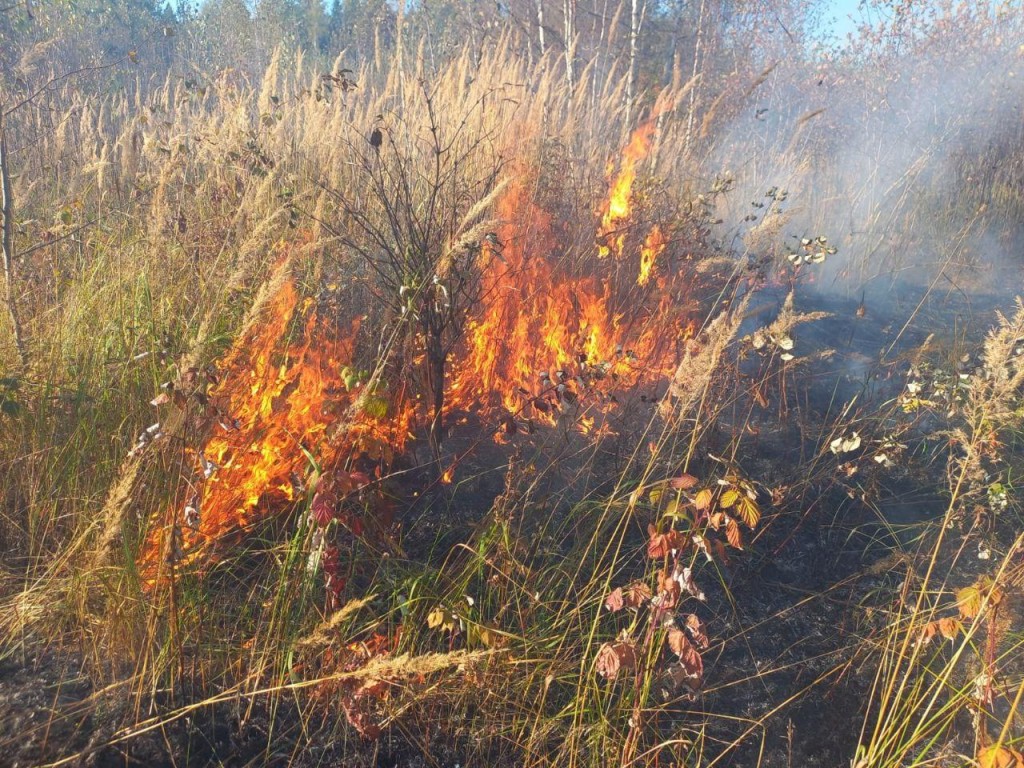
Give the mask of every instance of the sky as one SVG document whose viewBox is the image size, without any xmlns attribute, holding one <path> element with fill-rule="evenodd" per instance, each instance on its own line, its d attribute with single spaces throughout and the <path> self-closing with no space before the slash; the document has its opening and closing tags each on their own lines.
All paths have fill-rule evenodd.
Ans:
<svg viewBox="0 0 1024 768">
<path fill-rule="evenodd" d="M 856 31 L 857 21 L 862 18 L 862 12 L 859 8 L 862 0 L 821 0 L 820 4 L 823 10 L 824 24 L 831 26 L 833 36 L 844 41 L 849 33 Z"/>
</svg>

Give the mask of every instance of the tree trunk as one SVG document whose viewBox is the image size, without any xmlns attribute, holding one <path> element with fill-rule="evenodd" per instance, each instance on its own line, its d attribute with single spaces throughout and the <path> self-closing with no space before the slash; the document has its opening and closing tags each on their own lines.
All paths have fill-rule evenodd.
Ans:
<svg viewBox="0 0 1024 768">
<path fill-rule="evenodd" d="M 574 91 L 574 69 L 575 47 L 575 4 L 576 0 L 563 0 L 564 30 L 564 36 L 566 71 L 567 81 L 570 92 Z"/>
<path fill-rule="evenodd" d="M 539 46 L 539 57 L 543 58 L 545 47 L 544 22 L 543 13 L 543 0 L 536 0 Z"/>
<path fill-rule="evenodd" d="M 626 128 L 630 127 L 635 104 L 636 72 L 641 0 L 632 0 L 631 5 L 628 71 L 626 89 Z"/>
<path fill-rule="evenodd" d="M 699 72 L 700 60 L 703 50 L 704 25 L 706 0 L 701 0 L 696 35 L 691 80 L 693 84 L 690 88 L 688 110 L 687 125 L 685 137 L 685 153 L 690 154 L 695 114 L 697 103 L 696 96 L 698 88 L 697 83 L 693 82 Z"/>
<path fill-rule="evenodd" d="M 15 293 L 15 257 L 13 237 L 14 218 L 8 154 L 2 108 L 0 106 L 0 212 L 3 218 L 2 239 L 2 250 L 5 279 L 5 301 L 10 320 L 15 344 L 23 367 L 27 366 L 28 359 L 17 308 Z"/>
</svg>

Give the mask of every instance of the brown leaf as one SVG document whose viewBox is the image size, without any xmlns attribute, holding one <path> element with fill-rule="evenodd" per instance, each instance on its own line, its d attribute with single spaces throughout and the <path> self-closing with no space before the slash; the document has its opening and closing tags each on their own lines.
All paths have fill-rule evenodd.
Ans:
<svg viewBox="0 0 1024 768">
<path fill-rule="evenodd" d="M 718 531 L 725 522 L 727 515 L 723 512 L 716 512 L 709 515 L 708 520 L 709 524 L 713 530 Z"/>
<path fill-rule="evenodd" d="M 622 587 L 618 587 L 608 595 L 604 603 L 606 608 L 611 612 L 616 612 L 622 609 L 625 605 Z"/>
<path fill-rule="evenodd" d="M 953 640 L 963 629 L 962 623 L 954 617 L 946 617 L 938 621 L 938 631 L 946 640 Z"/>
<path fill-rule="evenodd" d="M 657 596 L 652 599 L 652 603 L 663 609 L 670 610 L 675 607 L 681 594 L 681 586 L 678 580 L 671 574 L 665 572 L 659 578 L 659 590 Z"/>
<path fill-rule="evenodd" d="M 162 392 L 149 402 L 154 406 L 159 406 L 171 402 L 172 398 L 170 394 L 166 392 Z"/>
<path fill-rule="evenodd" d="M 648 525 L 649 538 L 647 551 L 649 557 L 653 559 L 661 559 L 667 557 L 674 551 L 678 552 L 683 548 L 684 540 L 679 532 L 675 530 L 670 530 L 664 533 L 658 533 L 654 525 Z"/>
<path fill-rule="evenodd" d="M 631 583 L 625 587 L 623 591 L 624 605 L 628 608 L 639 608 L 653 596 L 650 588 L 645 582 L 637 580 Z"/>
<path fill-rule="evenodd" d="M 716 538 L 709 539 L 710 545 L 719 561 L 728 566 L 731 562 L 727 555 L 725 546 L 721 541 Z"/>
<path fill-rule="evenodd" d="M 990 746 L 978 754 L 978 762 L 979 768 L 1024 768 L 1024 755 L 1017 751 L 1007 747 L 1001 746 Z"/>
<path fill-rule="evenodd" d="M 604 643 L 598 651 L 596 662 L 596 669 L 598 674 L 609 680 L 614 680 L 620 672 L 633 670 L 636 666 L 636 652 L 631 644 L 624 642 Z"/>
<path fill-rule="evenodd" d="M 681 664 L 689 676 L 699 683 L 703 674 L 703 661 L 696 647 L 690 641 L 685 632 L 675 627 L 671 627 L 668 634 L 668 643 L 670 648 L 679 658 Z"/>
<path fill-rule="evenodd" d="M 677 477 L 671 479 L 669 482 L 670 487 L 676 490 L 689 490 L 696 486 L 698 482 L 697 478 L 691 475 L 684 473 Z"/>
<path fill-rule="evenodd" d="M 678 656 L 684 655 L 691 646 L 689 639 L 684 631 L 674 626 L 669 629 L 667 638 L 670 649 Z"/>
<path fill-rule="evenodd" d="M 726 524 L 726 537 L 728 542 L 733 548 L 743 550 L 742 535 L 738 524 L 735 519 L 730 516 L 726 516 L 725 520 Z"/>
<path fill-rule="evenodd" d="M 697 615 L 691 613 L 686 617 L 685 626 L 691 637 L 699 649 L 706 649 L 709 645 L 709 639 L 706 633 L 706 629 L 704 624 Z"/>
</svg>

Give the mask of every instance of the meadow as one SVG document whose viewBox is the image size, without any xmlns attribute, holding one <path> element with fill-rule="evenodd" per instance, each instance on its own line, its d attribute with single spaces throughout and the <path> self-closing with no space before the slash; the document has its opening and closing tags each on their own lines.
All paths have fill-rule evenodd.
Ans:
<svg viewBox="0 0 1024 768">
<path fill-rule="evenodd" d="M 306 49 L 269 34 L 233 49 L 211 32 L 211 10 L 153 15 L 143 44 L 81 62 L 68 17 L 45 2 L 1 10 L 0 149 L 5 294 L 0 329 L 0 757 L 14 765 L 973 766 L 1024 767 L 1020 706 L 1024 691 L 1024 527 L 1017 489 L 1024 396 L 1024 305 L 1021 300 L 1024 163 L 1024 13 L 1017 4 L 877 7 L 890 12 L 840 47 L 784 25 L 783 4 L 700 5 L 696 36 L 669 58 L 655 45 L 673 18 L 665 4 L 628 2 L 600 16 L 570 2 L 524 32 L 515 13 L 436 38 L 404 3 L 350 47 Z"/>
</svg>

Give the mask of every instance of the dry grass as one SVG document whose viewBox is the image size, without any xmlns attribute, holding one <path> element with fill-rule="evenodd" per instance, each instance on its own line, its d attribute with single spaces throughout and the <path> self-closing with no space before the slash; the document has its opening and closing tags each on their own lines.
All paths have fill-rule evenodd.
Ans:
<svg viewBox="0 0 1024 768">
<path fill-rule="evenodd" d="M 685 113 L 699 79 L 647 99 L 659 116 L 653 151 L 641 166 L 635 197 L 643 214 L 673 221 L 673 255 L 690 260 L 701 298 L 678 296 L 704 311 L 703 329 L 683 348 L 667 394 L 614 445 L 555 431 L 480 474 L 504 472 L 505 490 L 457 543 L 416 560 L 395 541 L 361 541 L 353 547 L 353 581 L 366 589 L 333 612 L 324 610 L 322 577 L 309 567 L 314 533 L 300 523 L 253 537 L 203 577 L 181 573 L 168 589 L 145 590 L 135 562 L 156 513 L 182 501 L 186 451 L 196 438 L 186 418 L 168 420 L 158 449 L 130 454 L 136 436 L 156 419 L 149 402 L 164 381 L 212 361 L 263 321 L 267 302 L 289 278 L 314 302 L 326 284 L 338 284 L 346 322 L 363 315 L 373 337 L 357 350 L 368 382 L 332 435 L 338 440 L 382 381 L 415 388 L 404 328 L 381 297 L 372 264 L 357 251 L 367 232 L 438 221 L 432 277 L 446 278 L 459 255 L 505 224 L 495 210 L 518 172 L 528 168 L 527 200 L 561 218 L 558 259 L 577 273 L 596 269 L 593 239 L 611 153 L 629 139 L 622 69 L 583 66 L 568 89 L 560 57 L 527 58 L 509 33 L 481 52 L 468 47 L 435 72 L 424 53 L 366 62 L 348 76 L 358 89 L 334 87 L 301 56 L 276 55 L 257 82 L 223 72 L 96 99 L 68 84 L 53 94 L 54 115 L 27 114 L 11 129 L 26 142 L 13 189 L 24 216 L 19 294 L 30 363 L 24 370 L 4 328 L 3 366 L 19 379 L 17 418 L 0 415 L 0 541 L 9 553 L 0 582 L 0 627 L 7 652 L 38 642 L 78 647 L 97 679 L 118 680 L 139 711 L 172 690 L 161 714 L 138 718 L 110 737 L 117 744 L 233 698 L 294 699 L 311 733 L 327 691 L 346 699 L 345 718 L 361 731 L 370 719 L 426 750 L 426 733 L 453 744 L 468 761 L 530 765 L 721 764 L 744 752 L 744 741 L 845 672 L 853 657 L 874 674 L 854 764 L 859 768 L 970 762 L 987 747 L 1014 743 L 1021 637 L 1016 604 L 1022 584 L 1016 504 L 1000 517 L 972 513 L 990 503 L 996 477 L 1008 485 L 1020 429 L 1024 308 L 998 320 L 977 361 L 982 372 L 954 409 L 934 408 L 941 425 L 888 403 L 867 414 L 847 402 L 813 423 L 791 390 L 819 358 L 786 365 L 797 329 L 830 316 L 795 308 L 804 276 L 783 262 L 791 236 L 828 234 L 850 261 L 811 273 L 820 285 L 858 285 L 899 275 L 908 265 L 896 255 L 927 232 L 936 263 L 926 297 L 945 279 L 968 286 L 972 243 L 1020 208 L 1004 176 L 917 195 L 930 174 L 943 183 L 973 162 L 968 153 L 951 170 L 926 150 L 912 150 L 882 182 L 864 178 L 890 166 L 888 154 L 828 166 L 831 148 L 886 124 L 849 125 L 826 107 L 807 107 L 799 66 L 757 67 L 705 104 L 695 137 Z M 676 517 L 653 486 L 686 470 L 714 489 L 748 482 L 738 468 L 758 461 L 757 428 L 767 397 L 799 424 L 799 463 L 748 484 L 774 510 L 745 546 L 763 558 L 787 542 L 822 497 L 870 498 L 892 435 L 915 435 L 905 461 L 948 481 L 946 513 L 895 542 L 889 568 L 866 570 L 805 600 L 826 602 L 860 578 L 902 578 L 829 668 L 816 668 L 806 686 L 754 714 L 702 711 L 687 689 L 664 690 L 662 638 L 652 629 L 647 662 L 634 681 L 603 682 L 594 672 L 596 650 L 620 632 L 637 632 L 639 618 L 609 617 L 603 606 L 610 589 L 659 570 L 644 554 L 648 521 L 697 530 L 693 514 Z M 919 641 L 928 624 L 955 612 L 953 594 L 984 571 L 1009 598 L 997 612 L 994 588 L 947 652 Z M 722 560 L 692 548 L 687 557 L 715 598 L 718 626 L 742 614 Z M 754 289 L 766 282 L 795 284 L 772 317 L 740 339 Z M 736 134 L 762 98 L 785 117 L 766 140 L 741 140 Z M 426 215 L 440 134 L 448 157 L 458 158 L 437 211 Z M 850 460 L 828 447 L 857 427 L 865 452 Z M 770 186 L 789 189 L 792 206 L 774 196 L 754 221 L 740 223 Z M 759 626 L 738 628 L 705 656 L 742 646 Z M 382 201 L 391 193 L 407 195 L 406 219 L 396 224 Z M 854 216 L 870 235 L 828 231 Z M 1006 671 L 980 700 L 976 680 Z M 374 126 L 386 136 L 380 155 L 366 141 Z M 979 543 L 994 549 L 982 569 L 973 557 Z M 970 712 L 975 727 L 966 740 L 958 724 Z M 921 220 L 941 213 L 941 226 L 923 228 Z M 840 62 L 829 76 L 858 74 Z M 429 496 L 439 516 L 447 497 Z M 373 226 L 354 226 L 353 210 Z"/>
</svg>

